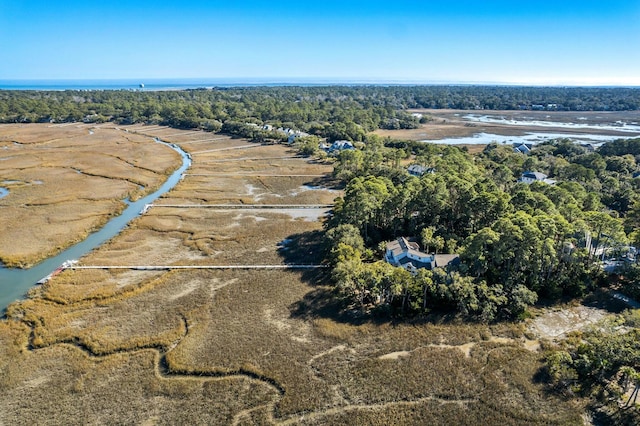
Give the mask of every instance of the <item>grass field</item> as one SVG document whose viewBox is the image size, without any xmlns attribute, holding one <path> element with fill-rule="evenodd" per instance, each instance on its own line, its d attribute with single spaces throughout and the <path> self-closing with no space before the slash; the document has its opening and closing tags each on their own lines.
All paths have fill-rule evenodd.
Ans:
<svg viewBox="0 0 640 426">
<path fill-rule="evenodd" d="M 6 320 L 0 322 L 0 424 L 94 424 L 101 423 L 154 424 L 498 424 L 583 424 L 581 405 L 552 396 L 537 378 L 543 356 L 526 337 L 522 324 L 477 325 L 439 319 L 411 324 L 365 321 L 355 313 L 344 312 L 321 271 L 256 270 L 188 270 L 160 271 L 67 270 L 33 292 L 30 299 L 9 306 Z M 81 260 L 81 265 L 156 265 L 161 264 L 202 265 L 312 263 L 320 261 L 320 222 L 269 210 L 221 210 L 197 208 L 153 207 L 115 238 Z M 156 204 L 212 204 L 241 202 L 247 204 L 283 204 L 328 203 L 339 193 L 333 188 L 317 188 L 323 179 L 279 175 L 321 175 L 329 172 L 328 166 L 302 158 L 272 160 L 292 155 L 285 146 L 274 145 L 193 154 L 194 164 L 177 187 Z M 138 126 L 126 129 L 131 138 L 135 131 L 185 143 L 206 138 L 197 133 L 166 136 L 179 131 L 148 129 Z M 229 146 L 237 147 L 238 140 L 229 140 Z"/>
</svg>

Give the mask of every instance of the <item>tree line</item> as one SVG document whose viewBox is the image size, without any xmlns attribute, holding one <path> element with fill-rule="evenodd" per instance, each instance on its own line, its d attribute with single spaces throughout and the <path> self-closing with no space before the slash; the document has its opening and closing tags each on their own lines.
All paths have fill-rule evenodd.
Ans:
<svg viewBox="0 0 640 426">
<path fill-rule="evenodd" d="M 283 87 L 248 87 L 201 89 L 178 91 L 84 90 L 54 91 L 12 91 L 0 90 L 0 123 L 57 122 L 96 122 L 111 121 L 122 124 L 142 123 L 167 125 L 179 128 L 198 128 L 211 131 L 223 130 L 245 137 L 266 137 L 277 136 L 255 128 L 252 124 L 295 129 L 332 140 L 343 139 L 363 142 L 367 133 L 380 128 L 391 129 L 414 128 L 419 125 L 419 118 L 406 111 L 413 108 L 496 109 L 516 110 L 543 109 L 574 111 L 623 111 L 640 109 L 640 88 L 521 87 L 495 86 L 345 86 L 305 87 L 287 86 Z"/>
</svg>

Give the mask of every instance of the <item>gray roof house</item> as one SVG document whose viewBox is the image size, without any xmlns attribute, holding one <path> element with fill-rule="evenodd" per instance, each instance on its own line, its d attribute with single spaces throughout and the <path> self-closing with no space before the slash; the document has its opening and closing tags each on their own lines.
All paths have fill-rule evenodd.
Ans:
<svg viewBox="0 0 640 426">
<path fill-rule="evenodd" d="M 320 148 L 331 154 L 339 152 L 345 150 L 351 150 L 355 149 L 355 148 L 352 142 L 345 140 L 337 140 L 330 145 L 320 144 Z"/>
<path fill-rule="evenodd" d="M 552 179 L 548 179 L 547 175 L 543 173 L 539 172 L 525 171 L 518 180 L 519 184 L 520 183 L 530 184 L 534 182 L 541 182 L 553 185 L 557 182 Z"/>
<path fill-rule="evenodd" d="M 520 143 L 518 144 L 514 144 L 514 146 L 513 150 L 517 153 L 528 154 L 530 153 L 533 146 L 532 144 Z"/>
<path fill-rule="evenodd" d="M 435 169 L 431 167 L 428 168 L 424 166 L 416 164 L 409 166 L 407 170 L 410 175 L 419 177 L 424 175 L 426 173 L 435 173 Z"/>
<path fill-rule="evenodd" d="M 458 264 L 460 262 L 459 255 L 455 254 L 428 254 L 420 251 L 417 243 L 411 242 L 404 237 L 400 237 L 395 240 L 388 243 L 386 249 L 385 260 L 393 266 L 399 266 L 404 268 L 411 272 L 421 268 L 431 269 L 445 267 Z"/>
</svg>

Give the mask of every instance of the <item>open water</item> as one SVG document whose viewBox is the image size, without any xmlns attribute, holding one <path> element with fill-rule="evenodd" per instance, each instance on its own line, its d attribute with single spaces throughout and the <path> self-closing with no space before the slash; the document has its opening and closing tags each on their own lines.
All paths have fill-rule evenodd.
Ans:
<svg viewBox="0 0 640 426">
<path fill-rule="evenodd" d="M 197 79 L 106 79 L 82 80 L 0 80 L 0 90 L 32 90 L 53 91 L 76 90 L 139 90 L 148 91 L 181 90 L 204 88 L 219 88 L 265 86 L 315 86 L 338 85 L 365 85 L 376 84 L 371 82 L 331 79 L 317 80 L 319 79 L 263 78 L 217 78 L 205 79 L 199 78 Z M 387 82 L 378 84 L 386 85 L 399 83 Z"/>
</svg>

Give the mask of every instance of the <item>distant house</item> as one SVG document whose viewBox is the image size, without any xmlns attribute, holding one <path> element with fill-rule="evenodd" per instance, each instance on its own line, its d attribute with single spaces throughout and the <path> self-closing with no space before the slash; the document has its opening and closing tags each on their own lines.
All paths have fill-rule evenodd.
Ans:
<svg viewBox="0 0 640 426">
<path fill-rule="evenodd" d="M 416 164 L 409 166 L 407 170 L 410 175 L 419 177 L 424 175 L 426 173 L 435 173 L 435 168 L 429 168 Z"/>
<path fill-rule="evenodd" d="M 387 244 L 385 256 L 385 260 L 392 265 L 402 267 L 411 272 L 415 272 L 417 269 L 426 268 L 430 270 L 436 268 L 443 268 L 451 265 L 455 265 L 460 262 L 458 254 L 444 254 L 440 255 L 428 254 L 420 251 L 417 243 L 411 242 L 404 237 L 399 238 Z"/>
<path fill-rule="evenodd" d="M 552 179 L 548 179 L 547 175 L 543 173 L 539 172 L 525 171 L 518 180 L 518 182 L 528 184 L 535 182 L 542 182 L 551 185 L 555 185 L 556 181 Z"/>
<path fill-rule="evenodd" d="M 309 134 L 304 132 L 298 131 L 293 132 L 295 133 L 289 134 L 288 138 L 288 142 L 289 144 L 293 143 L 296 139 L 300 137 L 304 137 L 309 136 Z"/>
<path fill-rule="evenodd" d="M 331 146 L 331 150 L 339 150 L 337 151 L 348 149 L 355 149 L 352 143 L 352 142 L 345 140 L 336 140 Z"/>
<path fill-rule="evenodd" d="M 330 145 L 324 144 L 320 144 L 320 148 L 331 154 L 335 154 L 341 151 L 346 150 L 351 150 L 355 149 L 354 145 L 349 141 L 343 140 L 339 140 L 334 142 Z"/>
<path fill-rule="evenodd" d="M 530 153 L 533 146 L 532 144 L 521 143 L 519 144 L 514 144 L 514 146 L 513 150 L 517 153 L 528 154 Z"/>
</svg>

